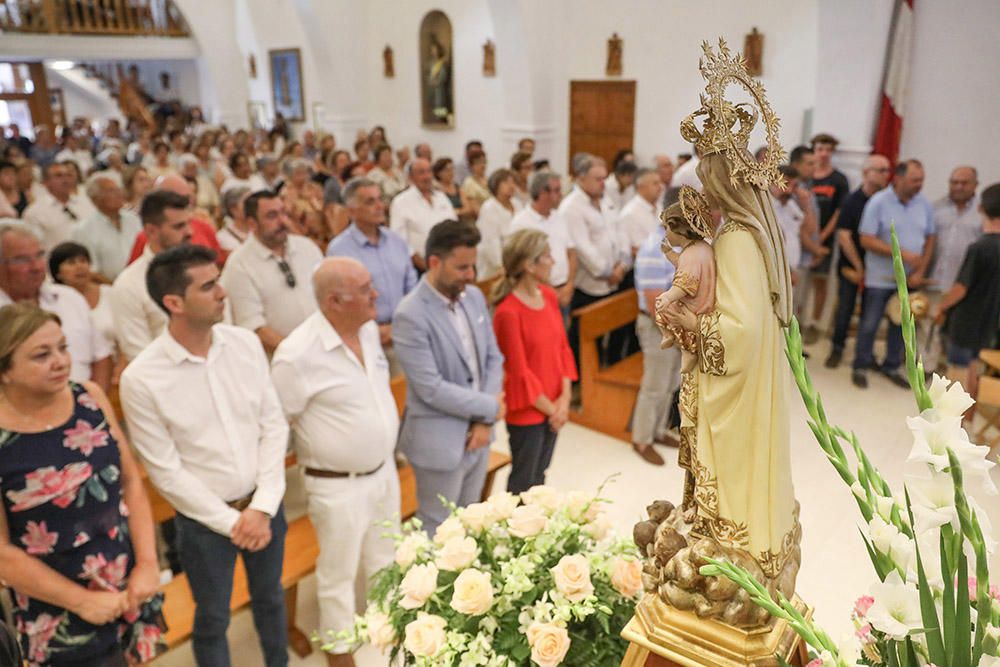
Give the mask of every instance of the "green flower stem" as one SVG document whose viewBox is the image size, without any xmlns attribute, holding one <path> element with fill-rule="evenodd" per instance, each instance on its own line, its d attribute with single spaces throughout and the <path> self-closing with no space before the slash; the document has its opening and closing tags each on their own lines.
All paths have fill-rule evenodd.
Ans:
<svg viewBox="0 0 1000 667">
<path fill-rule="evenodd" d="M 977 585 L 976 596 L 977 608 L 985 616 L 986 610 L 991 609 L 991 600 L 989 592 L 989 572 L 988 557 L 982 530 L 975 513 L 969 505 L 964 490 L 963 472 L 959 461 L 953 450 L 949 447 L 948 452 L 951 475 L 954 483 L 956 508 L 959 518 L 962 533 L 972 546 L 976 561 L 976 571 Z M 983 638 L 987 622 L 985 617 L 978 620 L 973 645 L 973 664 L 978 664 L 983 652 Z M 966 583 L 959 580 L 958 585 Z"/>
<path fill-rule="evenodd" d="M 850 667 L 840 658 L 838 648 L 825 632 L 806 618 L 779 592 L 776 604 L 767 589 L 751 574 L 742 568 L 730 562 L 705 557 L 709 564 L 699 569 L 702 576 L 723 576 L 735 583 L 748 593 L 753 603 L 769 612 L 772 616 L 785 620 L 794 631 L 810 646 L 818 651 L 828 651 L 838 662 L 841 667 Z"/>
<path fill-rule="evenodd" d="M 917 407 L 920 412 L 933 407 L 924 379 L 924 371 L 922 363 L 916 356 L 917 340 L 915 323 L 910 307 L 908 292 L 907 279 L 894 222 L 890 226 L 894 275 L 901 307 L 901 325 L 906 353 L 906 364 L 909 381 L 916 399 Z"/>
</svg>

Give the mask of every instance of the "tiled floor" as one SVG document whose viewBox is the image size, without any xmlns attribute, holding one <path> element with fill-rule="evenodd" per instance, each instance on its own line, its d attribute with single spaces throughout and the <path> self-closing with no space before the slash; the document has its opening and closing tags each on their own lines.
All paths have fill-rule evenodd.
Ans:
<svg viewBox="0 0 1000 667">
<path fill-rule="evenodd" d="M 804 410 L 796 392 L 792 397 L 791 426 L 795 484 L 801 507 L 803 564 L 798 581 L 798 593 L 816 609 L 816 617 L 836 640 L 851 630 L 849 615 L 854 599 L 867 591 L 874 575 L 857 531 L 858 515 L 850 494 L 823 455 L 806 425 Z M 593 489 L 610 478 L 603 495 L 615 501 L 609 511 L 621 532 L 628 533 L 650 501 L 658 498 L 679 499 L 683 479 L 672 452 L 663 450 L 669 464 L 659 469 L 643 463 L 625 444 L 570 424 L 561 435 L 549 474 L 549 483 L 562 489 Z M 901 464 L 909 450 L 911 440 L 903 418 L 916 411 L 911 395 L 873 373 L 868 391 L 860 391 L 850 384 L 848 363 L 835 372 L 821 367 L 826 343 L 817 345 L 808 366 L 825 403 L 829 420 L 856 432 L 874 463 L 894 485 L 901 480 Z M 235 666 L 260 667 L 262 663 L 249 612 L 236 615 L 229 632 Z M 303 582 L 299 597 L 300 627 L 314 629 L 317 617 L 312 576 Z M 181 646 L 156 662 L 163 667 L 188 667 L 194 664 L 189 645 Z M 367 647 L 355 656 L 360 667 L 385 666 L 387 660 Z M 318 667 L 326 662 L 321 654 L 315 653 L 302 661 L 293 655 L 292 664 Z M 290 489 L 290 512 L 302 512 L 301 489 Z M 995 501 L 988 509 L 995 526 L 1000 526 L 1000 509 Z M 498 477 L 496 489 L 504 489 L 505 477 Z M 1000 566 L 1000 558 L 994 558 L 993 567 Z M 503 440 L 494 446 L 505 447 Z"/>
</svg>

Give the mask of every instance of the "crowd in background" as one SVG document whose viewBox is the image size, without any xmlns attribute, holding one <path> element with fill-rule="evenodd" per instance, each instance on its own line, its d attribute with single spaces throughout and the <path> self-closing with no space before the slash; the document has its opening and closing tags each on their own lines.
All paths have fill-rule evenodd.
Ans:
<svg viewBox="0 0 1000 667">
<path fill-rule="evenodd" d="M 296 138 L 282 122 L 268 132 L 213 128 L 196 117 L 185 125 L 172 118 L 161 132 L 79 119 L 56 136 L 44 127 L 31 139 L 9 126 L 0 155 L 0 306 L 0 404 L 0 473 L 5 509 L 0 527 L 0 577 L 16 590 L 15 621 L 29 660 L 42 665 L 66 658 L 141 662 L 162 650 L 162 604 L 152 519 L 132 450 L 178 517 L 164 532 L 172 568 L 187 572 L 196 605 L 193 646 L 199 665 L 229 665 L 226 632 L 234 562 L 243 557 L 266 664 L 287 665 L 283 589 L 285 455 L 290 442 L 295 451 L 320 549 L 316 585 L 323 629 L 346 629 L 355 610 L 354 581 L 372 574 L 394 556 L 381 522 L 399 521 L 398 457 L 415 470 L 420 518 L 430 538 L 461 548 L 462 527 L 450 524 L 439 497 L 464 507 L 480 498 L 497 421 L 505 424 L 513 460 L 507 490 L 515 494 L 544 483 L 559 432 L 570 419 L 580 354 L 575 310 L 624 291 L 637 298 L 639 318 L 602 340 L 602 364 L 612 364 L 641 349 L 644 373 L 632 421 L 632 449 L 649 464 L 664 465 L 656 446 L 674 444 L 681 357 L 678 347 L 661 348 L 654 301 L 673 284 L 675 268 L 661 250 L 666 232 L 659 219 L 684 184 L 700 189 L 697 155 L 657 155 L 645 166 L 624 149 L 610 163 L 585 152 L 573 156 L 569 175 L 558 175 L 526 136 L 509 159 L 488 159 L 480 141 L 469 141 L 458 158 L 436 155 L 431 144 L 393 145 L 382 127 L 359 133 L 349 151 L 338 147 L 333 135 L 306 130 Z M 941 364 L 974 388 L 977 352 L 993 344 L 1000 307 L 1000 185 L 978 192 L 975 168 L 956 167 L 946 197 L 933 205 L 920 194 L 924 173 L 919 161 L 867 157 L 857 189 L 832 165 L 838 141 L 821 133 L 780 167 L 788 187 L 770 189 L 795 284 L 795 307 L 808 345 L 830 333 L 829 369 L 839 366 L 858 304 L 853 383 L 865 388 L 872 367 L 902 386 L 902 349 L 890 252 L 890 226 L 895 224 L 909 286 L 929 299 L 920 337 L 929 369 Z M 400 375 L 407 381 L 406 412 L 401 423 L 389 384 Z M 885 360 L 874 363 L 875 334 L 884 318 L 889 320 Z M 346 645 L 330 655 L 330 665 L 353 665 Z M 121 397 L 122 428 L 107 394 Z"/>
</svg>

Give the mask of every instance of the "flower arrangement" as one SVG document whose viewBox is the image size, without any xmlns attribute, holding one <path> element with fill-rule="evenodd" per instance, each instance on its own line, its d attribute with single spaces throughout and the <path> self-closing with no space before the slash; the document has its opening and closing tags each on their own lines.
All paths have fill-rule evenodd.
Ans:
<svg viewBox="0 0 1000 667">
<path fill-rule="evenodd" d="M 986 514 L 975 500 L 975 495 L 998 493 L 988 472 L 996 464 L 986 459 L 988 449 L 971 443 L 963 425 L 963 414 L 975 403 L 958 383 L 950 384 L 936 374 L 926 387 L 922 364 L 916 356 L 916 335 L 898 243 L 894 229 L 892 239 L 895 275 L 901 303 L 907 372 L 920 414 L 907 420 L 914 442 L 904 468 L 904 491 L 896 495 L 866 455 L 855 435 L 829 423 L 820 398 L 812 384 L 802 356 L 802 345 L 797 322 L 793 322 L 787 335 L 787 355 L 810 418 L 809 425 L 824 452 L 844 482 L 850 487 L 865 523 L 861 534 L 878 578 L 870 592 L 855 603 L 852 618 L 857 631 L 848 643 L 835 644 L 823 630 L 804 618 L 784 599 L 773 600 L 764 588 L 746 572 L 728 562 L 712 561 L 701 569 L 703 575 L 724 575 L 743 587 L 759 605 L 787 621 L 813 650 L 809 667 L 854 667 L 858 665 L 887 665 L 891 667 L 1000 667 L 1000 594 L 989 582 L 988 556 L 995 548 Z M 844 451 L 846 443 L 857 461 L 852 465 Z"/>
<path fill-rule="evenodd" d="M 365 615 L 357 618 L 353 630 L 330 636 L 323 649 L 368 642 L 406 665 L 517 667 L 530 664 L 545 667 L 567 664 L 600 667 L 619 664 L 628 645 L 618 635 L 631 616 L 642 590 L 640 557 L 633 541 L 613 537 L 600 497 L 582 492 L 562 493 L 548 486 L 537 486 L 517 496 L 506 492 L 461 509 L 452 506 L 449 518 L 437 528 L 431 540 L 416 519 L 407 523 L 396 539 L 395 563 L 376 574 Z"/>
</svg>

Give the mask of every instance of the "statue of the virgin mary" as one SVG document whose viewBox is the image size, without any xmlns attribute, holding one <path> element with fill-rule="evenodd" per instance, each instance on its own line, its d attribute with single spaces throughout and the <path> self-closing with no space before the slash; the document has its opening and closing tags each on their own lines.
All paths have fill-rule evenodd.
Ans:
<svg viewBox="0 0 1000 667">
<path fill-rule="evenodd" d="M 680 461 L 688 476 L 683 503 L 678 509 L 665 502 L 650 505 L 650 520 L 636 526 L 635 538 L 648 557 L 644 572 L 646 587 L 672 606 L 743 628 L 763 624 L 768 617 L 728 581 L 699 575 L 704 556 L 727 558 L 752 571 L 772 592 L 779 591 L 791 600 L 799 567 L 801 530 L 791 477 L 788 416 L 789 372 L 784 355 L 783 329 L 791 320 L 791 284 L 782 235 L 769 199 L 768 184 L 781 178 L 776 168 L 784 153 L 777 140 L 778 121 L 769 108 L 760 84 L 747 75 L 742 59 L 732 55 L 720 39 L 718 55 L 706 43 L 700 69 L 708 82 L 701 108 L 682 122 L 681 134 L 695 145 L 702 158 L 697 168 L 707 205 L 721 212 L 722 219 L 712 243 L 716 264 L 716 294 L 712 311 L 695 314 L 678 302 L 658 318 L 693 334 L 686 339 L 699 360 L 696 369 L 682 375 Z M 758 164 L 748 150 L 749 134 L 760 117 L 768 134 L 768 160 Z M 742 86 L 754 102 L 734 105 L 724 98 L 729 85 Z M 703 207 L 686 207 L 683 215 L 708 215 Z"/>
</svg>

